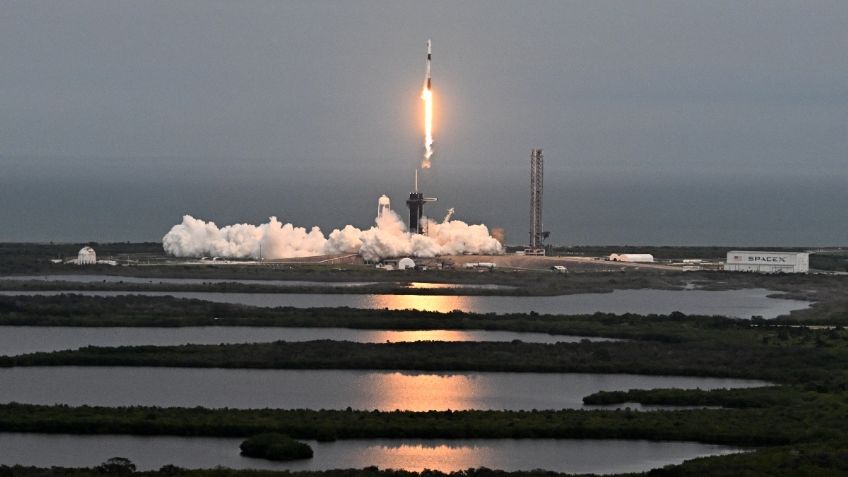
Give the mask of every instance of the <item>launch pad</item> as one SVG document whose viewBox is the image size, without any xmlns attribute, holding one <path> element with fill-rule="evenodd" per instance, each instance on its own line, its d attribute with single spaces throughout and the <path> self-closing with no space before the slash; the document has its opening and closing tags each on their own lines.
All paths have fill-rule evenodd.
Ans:
<svg viewBox="0 0 848 477">
<path fill-rule="evenodd" d="M 415 185 L 414 192 L 411 192 L 406 202 L 409 209 L 409 232 L 417 234 L 427 234 L 426 218 L 423 214 L 423 207 L 425 202 L 436 202 L 438 198 L 426 198 L 423 193 L 419 192 L 418 187 L 418 172 L 416 168 L 415 177 Z"/>
</svg>

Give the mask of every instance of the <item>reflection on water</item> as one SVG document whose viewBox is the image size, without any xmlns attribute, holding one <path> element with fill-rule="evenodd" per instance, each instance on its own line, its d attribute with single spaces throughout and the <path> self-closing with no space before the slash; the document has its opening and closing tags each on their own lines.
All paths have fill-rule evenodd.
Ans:
<svg viewBox="0 0 848 477">
<path fill-rule="evenodd" d="M 430 374 L 419 374 L 411 375 L 399 373 L 388 373 L 378 376 L 374 376 L 370 379 L 375 386 L 379 386 L 381 392 L 374 395 L 373 406 L 378 409 L 389 410 L 403 410 L 424 411 L 433 409 L 448 410 L 470 409 L 475 408 L 473 396 L 478 396 L 492 393 L 492 389 L 486 389 L 487 382 L 472 375 L 457 379 L 458 376 Z"/>
<path fill-rule="evenodd" d="M 651 442 L 645 441 L 560 439 L 500 440 L 469 439 L 442 443 L 438 440 L 410 439 L 400 442 L 384 439 L 377 443 L 361 440 L 341 443 L 345 451 L 354 446 L 363 446 L 360 452 L 350 457 L 336 453 L 332 457 L 342 467 L 362 468 L 370 465 L 419 472 L 429 469 L 451 472 L 484 466 L 509 471 L 540 469 L 571 473 L 592 473 L 599 474 L 612 473 L 639 472 L 675 463 L 698 456 L 727 454 L 739 451 L 725 446 L 706 445 L 686 442 Z M 300 464 L 298 470 L 318 470 L 310 464 Z M 334 443 L 321 449 L 327 453 Z"/>
<path fill-rule="evenodd" d="M 385 308 L 396 310 L 411 309 L 425 311 L 443 312 L 444 313 L 456 310 L 470 310 L 473 297 L 467 296 L 423 295 L 392 295 L 384 294 L 382 295 L 368 295 L 369 299 L 369 308 L 381 309 Z"/>
<path fill-rule="evenodd" d="M 411 282 L 407 284 L 406 288 L 415 289 L 469 289 L 492 290 L 513 290 L 517 287 L 513 286 L 490 284 L 463 284 L 441 283 L 415 282 Z"/>
<path fill-rule="evenodd" d="M 767 385 L 761 381 L 732 379 L 614 374 L 589 374 L 493 373 L 477 372 L 433 374 L 429 373 L 351 370 L 270 370 L 121 367 L 65 367 L 25 367 L 0 369 L 0 402 L 23 402 L 37 404 L 101 405 L 108 406 L 147 405 L 193 407 L 345 409 L 413 410 L 508 409 L 512 410 L 582 408 L 582 397 L 598 391 L 662 388 L 700 389 L 737 388 Z"/>
<path fill-rule="evenodd" d="M 468 332 L 459 330 L 428 330 L 406 331 L 391 331 L 375 330 L 373 334 L 382 338 L 382 342 L 405 342 L 428 341 L 458 342 L 467 341 L 490 341 L 485 339 L 472 339 Z M 512 339 L 522 339 L 519 333 L 516 333 L 517 336 Z M 542 335 L 554 338 L 552 335 L 546 335 Z M 512 341 L 504 339 L 499 341 Z"/>
<path fill-rule="evenodd" d="M 771 318 L 788 313 L 793 310 L 807 308 L 811 303 L 804 301 L 768 298 L 770 291 L 761 289 L 715 291 L 699 290 L 617 290 L 611 293 L 529 297 L 525 296 L 474 296 L 359 294 L 291 294 L 257 293 L 171 292 L 132 292 L 136 295 L 167 296 L 267 307 L 290 306 L 303 308 L 344 306 L 367 309 L 414 309 L 447 313 L 454 310 L 481 313 L 526 313 L 532 311 L 545 314 L 589 314 L 597 312 L 617 313 L 660 314 L 678 311 L 688 314 L 715 315 L 749 318 L 755 315 Z M 37 292 L 7 291 L 0 294 L 9 295 L 53 295 L 63 293 L 79 293 L 84 295 L 105 296 L 127 295 L 127 292 Z"/>
<path fill-rule="evenodd" d="M 738 451 L 729 447 L 687 442 L 658 442 L 615 440 L 539 439 L 466 439 L 454 440 L 396 439 L 346 440 L 327 443 L 306 441 L 314 450 L 314 459 L 289 462 L 277 462 L 241 457 L 238 448 L 241 439 L 217 438 L 146 437 L 114 435 L 88 436 L 0 433 L 0 464 L 79 467 L 91 467 L 117 455 L 129 458 L 141 470 L 151 470 L 169 464 L 185 468 L 210 468 L 217 467 L 292 470 L 317 470 L 359 468 L 370 466 L 417 471 L 430 469 L 448 472 L 483 466 L 510 471 L 540 469 L 572 473 L 612 473 L 639 472 L 701 456 L 726 454 Z"/>
<path fill-rule="evenodd" d="M 170 328 L 144 327 L 51 327 L 29 326 L 0 326 L 0 355 L 15 355 L 43 351 L 74 349 L 86 346 L 123 346 L 240 343 L 257 343 L 279 341 L 291 341 L 331 340 L 370 343 L 425 341 L 505 341 L 520 340 L 526 342 L 552 343 L 559 342 L 575 342 L 584 339 L 603 341 L 608 339 L 586 337 L 498 331 L 425 330 L 417 331 L 362 330 L 338 328 L 227 327 L 192 327 Z"/>
<path fill-rule="evenodd" d="M 553 335 L 542 333 L 474 330 L 426 330 L 404 331 L 376 330 L 361 330 L 363 334 L 363 342 L 400 342 L 433 341 L 455 342 L 468 341 L 497 341 L 501 342 L 517 340 L 530 343 L 578 342 L 583 340 L 596 341 L 620 341 L 612 338 L 605 338 L 562 335 Z"/>
</svg>

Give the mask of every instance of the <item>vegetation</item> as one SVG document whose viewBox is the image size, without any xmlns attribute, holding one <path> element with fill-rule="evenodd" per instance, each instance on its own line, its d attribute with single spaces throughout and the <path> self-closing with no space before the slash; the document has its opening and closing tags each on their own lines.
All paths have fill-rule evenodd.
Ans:
<svg viewBox="0 0 848 477">
<path fill-rule="evenodd" d="M 115 476 L 122 476 L 131 474 L 136 471 L 136 466 L 129 459 L 121 457 L 112 457 L 93 469 L 96 473 Z"/>
<path fill-rule="evenodd" d="M 844 271 L 848 271 L 848 250 L 843 249 L 837 252 L 811 254 L 810 259 L 810 267 L 819 270 Z"/>
<path fill-rule="evenodd" d="M 848 405 L 845 393 L 824 393 L 791 386 L 777 391 L 776 405 L 765 402 L 742 409 L 703 409 L 639 412 L 629 410 L 441 411 L 416 412 L 408 411 L 328 410 L 226 409 L 138 407 L 115 408 L 83 406 L 8 404 L 0 405 L 0 431 L 90 434 L 115 434 L 244 437 L 268 432 L 281 433 L 300 439 L 407 438 L 604 438 L 695 441 L 708 443 L 747 446 L 782 445 L 840 441 L 848 421 Z"/>
<path fill-rule="evenodd" d="M 286 435 L 278 433 L 264 433 L 258 435 L 252 436 L 242 442 L 240 446 L 241 454 L 248 457 L 265 458 L 263 459 L 278 461 L 285 461 L 303 459 L 308 459 L 313 457 L 313 449 L 307 444 L 297 441 Z"/>
<path fill-rule="evenodd" d="M 848 321 L 848 311 L 841 310 L 836 303 L 816 307 L 817 312 L 826 317 L 803 320 L 794 316 L 773 320 L 744 320 L 673 313 L 666 315 L 652 315 L 595 313 L 587 315 L 493 314 L 480 314 L 457 311 L 446 313 L 409 310 L 368 310 L 343 307 L 333 308 L 255 307 L 188 299 L 131 295 L 112 297 L 97 297 L 72 294 L 53 296 L 0 296 L 0 326 L 58 326 L 121 327 L 234 326 L 341 327 L 359 329 L 426 330 L 435 329 L 510 331 L 652 340 L 671 342 L 712 339 L 721 341 L 742 339 L 749 341 L 777 338 L 777 331 L 786 323 L 840 324 Z M 801 331 L 784 330 L 783 334 L 805 333 Z"/>
<path fill-rule="evenodd" d="M 617 315 L 602 313 L 568 316 L 530 314 L 481 314 L 456 311 L 445 313 L 410 310 L 369 310 L 344 307 L 330 308 L 302 308 L 286 307 L 268 308 L 185 299 L 131 295 L 112 297 L 97 297 L 72 294 L 53 296 L 0 296 L 0 325 L 31 326 L 152 326 L 159 327 L 182 326 L 269 326 L 292 327 L 341 327 L 359 329 L 385 329 L 408 330 L 446 329 L 489 330 L 650 339 L 677 341 L 692 338 L 702 339 L 705 335 L 725 329 L 740 331 L 750 329 L 751 321 L 717 317 L 689 316 L 679 313 L 645 316 L 634 314 Z M 759 321 L 757 325 L 766 326 L 771 322 Z"/>
<path fill-rule="evenodd" d="M 746 388 L 744 389 L 722 389 L 706 391 L 695 389 L 665 389 L 614 391 L 602 391 L 591 394 L 583 398 L 583 403 L 589 405 L 618 405 L 628 403 L 637 403 L 645 405 L 674 406 L 717 406 L 727 408 L 759 408 L 775 406 L 787 406 L 802 405 L 806 396 L 802 393 L 794 392 L 788 388 L 770 387 Z"/>
<path fill-rule="evenodd" d="M 655 335 L 655 341 L 590 342 L 545 344 L 520 342 L 460 342 L 358 343 L 324 340 L 305 342 L 282 342 L 250 344 L 104 347 L 87 347 L 76 350 L 35 353 L 12 357 L 0 357 L 0 366 L 142 366 L 288 369 L 385 369 L 466 371 L 624 373 L 707 376 L 763 379 L 783 383 L 811 383 L 841 389 L 848 381 L 848 331 L 841 329 L 812 329 L 800 327 L 746 327 L 734 332 L 734 322 L 718 321 L 720 332 L 707 329 L 700 337 L 695 333 L 701 329 L 691 328 L 691 337 Z"/>
</svg>

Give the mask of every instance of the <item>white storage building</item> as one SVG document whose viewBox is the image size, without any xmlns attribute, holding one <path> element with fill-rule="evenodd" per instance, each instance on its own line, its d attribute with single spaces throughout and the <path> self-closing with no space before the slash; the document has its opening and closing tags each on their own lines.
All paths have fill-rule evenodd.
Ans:
<svg viewBox="0 0 848 477">
<path fill-rule="evenodd" d="M 809 253 L 803 252 L 781 252 L 759 251 L 728 251 L 726 261 L 724 267 L 724 271 L 736 271 L 766 273 L 807 273 L 809 270 Z"/>
<path fill-rule="evenodd" d="M 624 262 L 641 263 L 653 263 L 654 259 L 653 255 L 649 254 L 614 254 L 609 255 L 608 261 L 613 261 Z"/>
</svg>

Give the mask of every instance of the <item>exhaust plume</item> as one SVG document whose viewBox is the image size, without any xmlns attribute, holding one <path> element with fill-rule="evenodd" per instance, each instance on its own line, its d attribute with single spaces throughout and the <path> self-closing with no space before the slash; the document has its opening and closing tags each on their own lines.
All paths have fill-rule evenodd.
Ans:
<svg viewBox="0 0 848 477">
<path fill-rule="evenodd" d="M 271 217 L 267 223 L 259 225 L 237 224 L 219 228 L 215 223 L 201 220 L 187 215 L 163 237 L 163 248 L 168 254 L 178 257 L 200 257 L 205 256 L 250 259 L 280 259 L 332 254 L 355 253 L 370 261 L 405 256 L 430 258 L 441 255 L 451 255 L 467 253 L 478 254 L 502 254 L 502 244 L 491 236 L 486 225 L 470 225 L 458 220 L 450 220 L 450 215 L 440 223 L 428 219 L 428 235 L 409 233 L 401 218 L 387 206 L 375 220 L 375 225 L 367 230 L 361 230 L 351 225 L 332 231 L 326 238 L 318 227 L 304 228 L 281 222 L 275 217 Z"/>
<path fill-rule="evenodd" d="M 421 165 L 422 169 L 429 169 L 431 166 L 431 158 L 433 155 L 433 149 L 432 120 L 433 113 L 432 110 L 432 91 L 425 86 L 421 97 L 424 102 L 424 128 L 425 132 L 424 149 L 424 156 Z"/>
</svg>

